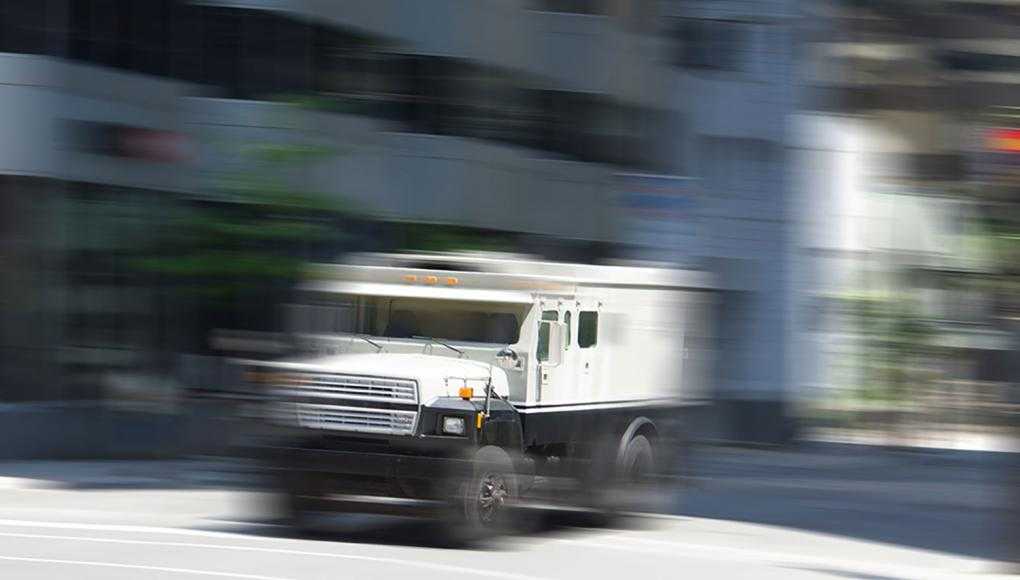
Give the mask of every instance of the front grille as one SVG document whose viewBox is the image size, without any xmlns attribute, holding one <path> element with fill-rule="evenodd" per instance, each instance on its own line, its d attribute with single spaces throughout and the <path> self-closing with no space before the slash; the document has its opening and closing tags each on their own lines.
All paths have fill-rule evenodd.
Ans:
<svg viewBox="0 0 1020 580">
<path fill-rule="evenodd" d="M 310 397 L 328 399 L 345 399 L 394 403 L 418 403 L 417 387 L 415 381 L 404 379 L 369 377 L 328 373 L 310 373 L 306 372 L 287 376 L 286 385 L 279 385 L 278 394 L 288 397 Z"/>
<path fill-rule="evenodd" d="M 299 426 L 309 428 L 352 432 L 408 435 L 414 433 L 417 411 L 404 410 L 374 409 L 369 408 L 299 403 L 296 407 L 296 416 Z"/>
</svg>

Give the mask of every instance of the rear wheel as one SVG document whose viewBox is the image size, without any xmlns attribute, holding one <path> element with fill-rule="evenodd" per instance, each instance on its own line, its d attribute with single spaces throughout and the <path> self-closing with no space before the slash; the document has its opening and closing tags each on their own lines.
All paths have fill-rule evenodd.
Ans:
<svg viewBox="0 0 1020 580">
<path fill-rule="evenodd" d="M 626 512 L 646 511 L 642 508 L 646 500 L 643 496 L 650 491 L 650 483 L 656 471 L 656 459 L 652 442 L 644 435 L 639 434 L 632 437 L 627 443 L 622 454 L 616 457 L 611 464 L 613 468 L 612 474 L 602 482 L 602 490 L 597 494 L 599 509 L 590 518 L 593 525 L 604 526 L 613 524 Z"/>
<path fill-rule="evenodd" d="M 635 435 L 625 449 L 619 468 L 619 499 L 617 503 L 619 511 L 636 512 L 659 512 L 666 508 L 667 497 L 664 492 L 656 483 L 661 467 L 651 440 L 644 435 Z"/>
<path fill-rule="evenodd" d="M 645 435 L 636 435 L 629 442 L 625 450 L 621 466 L 621 479 L 626 486 L 631 487 L 648 482 L 655 470 L 655 460 L 652 445 Z"/>
</svg>

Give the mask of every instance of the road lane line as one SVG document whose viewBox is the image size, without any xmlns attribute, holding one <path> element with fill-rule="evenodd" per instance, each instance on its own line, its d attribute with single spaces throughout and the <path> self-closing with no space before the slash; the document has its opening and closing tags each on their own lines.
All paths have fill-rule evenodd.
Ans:
<svg viewBox="0 0 1020 580">
<path fill-rule="evenodd" d="M 168 547 L 178 547 L 270 553 L 276 554 L 344 559 L 409 566 L 441 571 L 514 580 L 548 580 L 544 578 L 523 574 L 487 570 L 451 564 L 444 564 L 385 557 L 381 557 L 277 548 L 185 542 L 178 542 L 108 538 L 0 532 L 0 537 L 64 540 L 135 545 L 152 545 Z"/>
<path fill-rule="evenodd" d="M 153 566 L 91 561 L 70 560 L 11 556 L 0 556 L 0 560 L 50 564 L 73 565 L 143 570 L 196 575 L 236 578 L 251 580 L 294 580 L 287 578 L 281 577 L 225 572 L 180 568 Z"/>
</svg>

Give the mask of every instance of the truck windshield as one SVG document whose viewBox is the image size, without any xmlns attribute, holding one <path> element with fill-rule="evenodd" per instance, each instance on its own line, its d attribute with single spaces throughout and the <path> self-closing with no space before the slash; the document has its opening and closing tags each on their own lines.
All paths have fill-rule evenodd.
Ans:
<svg viewBox="0 0 1020 580">
<path fill-rule="evenodd" d="M 447 341 L 513 344 L 519 340 L 520 322 L 525 318 L 529 305 L 511 303 L 462 301 L 380 296 L 333 295 L 290 306 L 288 316 L 290 330 L 294 332 L 321 333 L 353 333 L 376 337 L 407 339 L 429 337 Z"/>
</svg>

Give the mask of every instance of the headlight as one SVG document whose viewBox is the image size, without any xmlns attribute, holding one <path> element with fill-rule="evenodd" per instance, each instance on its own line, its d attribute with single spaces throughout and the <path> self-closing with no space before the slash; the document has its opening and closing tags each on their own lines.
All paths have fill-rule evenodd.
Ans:
<svg viewBox="0 0 1020 580">
<path fill-rule="evenodd" d="M 465 432 L 465 421 L 463 417 L 443 417 L 442 431 L 444 434 L 459 435 L 463 435 Z"/>
</svg>

